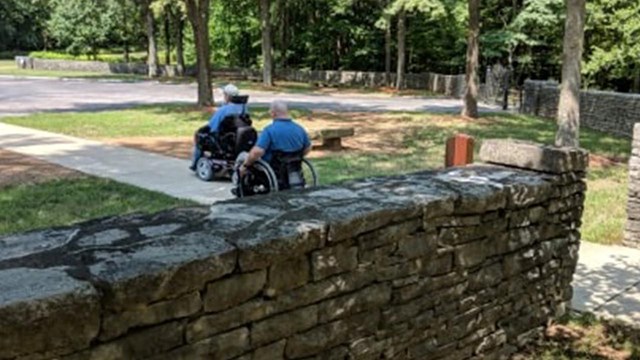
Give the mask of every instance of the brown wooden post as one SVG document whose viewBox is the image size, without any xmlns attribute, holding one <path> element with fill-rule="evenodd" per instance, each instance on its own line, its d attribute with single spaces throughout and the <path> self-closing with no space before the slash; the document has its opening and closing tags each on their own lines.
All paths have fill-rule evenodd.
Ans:
<svg viewBox="0 0 640 360">
<path fill-rule="evenodd" d="M 456 134 L 456 135 L 448 139 L 446 144 L 445 163 L 445 167 L 462 166 L 473 163 L 474 143 L 473 137 L 465 134 Z"/>
</svg>

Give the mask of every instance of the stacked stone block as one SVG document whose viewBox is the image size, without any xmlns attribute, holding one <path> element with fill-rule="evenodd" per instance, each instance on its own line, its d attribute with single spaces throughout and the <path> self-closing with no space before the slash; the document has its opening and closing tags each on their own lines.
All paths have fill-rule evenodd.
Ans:
<svg viewBox="0 0 640 360">
<path fill-rule="evenodd" d="M 75 226 L 0 238 L 0 359 L 195 359 L 200 358 L 248 360 L 273 359 L 502 359 L 538 335 L 548 321 L 564 313 L 572 294 L 570 285 L 577 261 L 580 221 L 585 188 L 583 179 L 587 155 L 580 151 L 501 141 L 486 141 L 480 154 L 484 160 L 495 164 L 362 180 L 331 187 L 218 203 L 207 209 L 179 209 L 157 214 L 109 218 Z"/>
<path fill-rule="evenodd" d="M 640 248 L 640 122 L 634 126 L 634 134 L 632 144 L 632 151 L 629 163 L 628 193 L 627 208 L 627 219 L 624 238 L 623 245 L 635 248 Z"/>
<path fill-rule="evenodd" d="M 629 138 L 633 136 L 634 124 L 640 120 L 640 94 L 632 94 L 598 91 L 581 91 L 580 104 L 581 114 L 580 118 L 581 126 L 605 132 L 610 134 L 624 136 Z M 557 115 L 557 108 L 559 101 L 560 90 L 557 82 L 547 81 L 538 81 L 526 80 L 524 86 L 524 95 L 522 107 L 523 113 L 555 119 Z"/>
</svg>

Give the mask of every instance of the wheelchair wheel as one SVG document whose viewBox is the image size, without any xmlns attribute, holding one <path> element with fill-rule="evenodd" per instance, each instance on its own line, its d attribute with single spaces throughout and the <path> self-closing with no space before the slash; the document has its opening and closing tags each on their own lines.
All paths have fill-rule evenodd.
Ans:
<svg viewBox="0 0 640 360">
<path fill-rule="evenodd" d="M 278 191 L 278 184 L 277 179 L 270 165 L 261 159 L 254 163 L 250 171 L 242 179 L 238 179 L 238 173 L 234 173 L 232 180 L 236 187 L 234 194 L 238 197 L 243 197 L 257 195 L 262 195 Z"/>
<path fill-rule="evenodd" d="M 196 174 L 201 180 L 206 181 L 211 181 L 215 175 L 213 170 L 211 161 L 207 158 L 203 156 L 199 158 L 196 164 Z"/>
<path fill-rule="evenodd" d="M 314 187 L 319 185 L 319 178 L 316 170 L 314 166 L 306 159 L 302 159 L 302 169 L 303 175 L 305 182 L 305 188 Z"/>
</svg>

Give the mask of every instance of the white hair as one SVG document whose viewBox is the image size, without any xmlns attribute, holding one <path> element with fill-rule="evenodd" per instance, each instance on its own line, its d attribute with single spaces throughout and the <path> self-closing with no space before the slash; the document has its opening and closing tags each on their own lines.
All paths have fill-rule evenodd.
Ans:
<svg viewBox="0 0 640 360">
<path fill-rule="evenodd" d="M 288 107 L 286 103 L 284 101 L 280 100 L 275 100 L 271 103 L 270 110 L 273 112 L 278 115 L 287 115 L 288 113 Z"/>
</svg>

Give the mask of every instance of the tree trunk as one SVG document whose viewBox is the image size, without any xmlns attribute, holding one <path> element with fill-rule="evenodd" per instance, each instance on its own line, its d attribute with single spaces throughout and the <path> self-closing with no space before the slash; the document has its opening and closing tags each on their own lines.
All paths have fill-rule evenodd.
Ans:
<svg viewBox="0 0 640 360">
<path fill-rule="evenodd" d="M 478 76 L 477 76 L 479 57 L 479 4 L 480 0 L 468 0 L 469 21 L 468 38 L 468 45 L 466 57 L 466 87 L 464 95 L 464 104 L 462 112 L 462 116 L 474 118 L 478 118 L 478 107 L 477 103 L 478 89 Z"/>
<path fill-rule="evenodd" d="M 385 15 L 386 20 L 385 33 L 385 86 L 391 86 L 391 43 L 392 39 L 391 26 L 391 18 L 389 15 Z"/>
<path fill-rule="evenodd" d="M 272 38 L 271 36 L 272 28 L 270 16 L 270 0 L 260 0 L 261 23 L 262 33 L 262 43 L 263 65 L 263 83 L 267 86 L 273 86 L 273 81 L 272 77 L 273 71 L 272 44 Z"/>
<path fill-rule="evenodd" d="M 186 0 L 188 16 L 193 29 L 196 50 L 197 66 L 198 98 L 197 103 L 201 106 L 212 106 L 214 102 L 213 98 L 211 80 L 210 50 L 208 29 L 209 15 L 209 0 Z"/>
<path fill-rule="evenodd" d="M 174 14 L 175 18 L 176 30 L 176 74 L 179 76 L 183 76 L 185 71 L 184 62 L 183 37 L 184 20 L 177 10 Z"/>
<path fill-rule="evenodd" d="M 631 90 L 635 93 L 640 93 L 640 65 L 636 65 L 635 67 L 635 71 L 633 83 L 633 90 Z"/>
<path fill-rule="evenodd" d="M 165 8 L 164 24 L 165 46 L 165 65 L 170 65 L 171 63 L 171 43 L 170 20 L 170 15 L 168 6 L 166 7 Z"/>
<path fill-rule="evenodd" d="M 148 42 L 148 54 L 147 58 L 148 70 L 148 77 L 156 77 L 158 73 L 158 58 L 154 27 L 154 20 L 152 12 L 150 8 L 149 9 L 150 2 L 148 1 L 144 3 L 145 20 L 146 24 L 146 30 Z"/>
<path fill-rule="evenodd" d="M 406 57 L 406 13 L 404 9 L 401 9 L 398 15 L 397 44 L 398 49 L 397 56 L 397 68 L 396 85 L 396 89 L 399 90 L 403 88 L 404 84 L 404 77 Z"/>
<path fill-rule="evenodd" d="M 580 103 L 581 63 L 583 48 L 585 16 L 585 0 L 565 0 L 567 11 L 563 48 L 562 79 L 561 89 L 557 115 L 558 127 L 555 144 L 557 146 L 562 146 L 579 147 L 579 139 Z"/>
<path fill-rule="evenodd" d="M 130 50 L 128 41 L 125 41 L 124 44 L 124 61 L 127 63 L 131 62 L 130 61 Z"/>
</svg>

